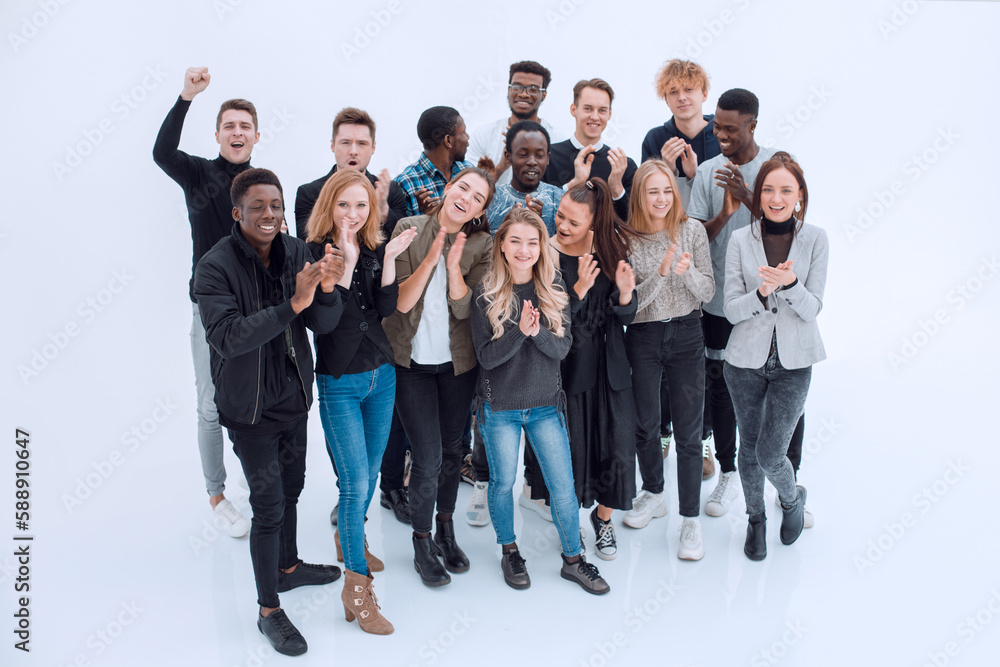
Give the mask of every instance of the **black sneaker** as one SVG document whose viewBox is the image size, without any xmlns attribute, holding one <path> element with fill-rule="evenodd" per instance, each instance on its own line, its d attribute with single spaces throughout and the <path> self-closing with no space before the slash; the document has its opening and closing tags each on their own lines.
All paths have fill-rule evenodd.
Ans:
<svg viewBox="0 0 1000 667">
<path fill-rule="evenodd" d="M 600 520 L 597 514 L 597 508 L 595 507 L 590 516 L 591 523 L 595 531 L 595 548 L 597 556 L 605 560 L 612 560 L 616 558 L 617 554 L 617 546 L 615 530 L 611 521 L 604 521 Z"/>
<path fill-rule="evenodd" d="M 307 650 L 307 644 L 303 637 L 291 622 L 283 610 L 279 608 L 266 617 L 259 616 L 257 624 L 260 631 L 268 640 L 276 652 L 290 656 L 296 656 L 304 654 Z"/>
<path fill-rule="evenodd" d="M 471 485 L 474 485 L 477 480 L 472 464 L 472 454 L 468 454 L 463 458 L 463 462 L 461 468 L 461 481 Z"/>
<path fill-rule="evenodd" d="M 394 489 L 389 491 L 382 491 L 380 495 L 380 505 L 385 508 L 392 510 L 397 520 L 407 525 L 411 524 L 411 517 L 408 499 L 408 494 L 406 489 Z"/>
<path fill-rule="evenodd" d="M 277 592 L 285 592 L 301 586 L 312 585 L 322 585 L 334 582 L 342 575 L 339 567 L 332 565 L 322 565 L 300 562 L 293 572 L 287 573 L 278 571 Z"/>
<path fill-rule="evenodd" d="M 610 592 L 610 587 L 600 574 L 596 566 L 587 562 L 581 553 L 578 561 L 572 563 L 568 562 L 566 556 L 562 554 L 563 562 L 560 574 L 562 578 L 578 583 L 585 591 L 597 595 L 602 595 Z"/>
<path fill-rule="evenodd" d="M 530 587 L 530 579 L 527 572 L 524 559 L 520 555 L 518 550 L 515 549 L 507 553 L 502 554 L 501 566 L 505 580 L 508 586 L 515 589 L 522 590 L 526 589 Z"/>
</svg>

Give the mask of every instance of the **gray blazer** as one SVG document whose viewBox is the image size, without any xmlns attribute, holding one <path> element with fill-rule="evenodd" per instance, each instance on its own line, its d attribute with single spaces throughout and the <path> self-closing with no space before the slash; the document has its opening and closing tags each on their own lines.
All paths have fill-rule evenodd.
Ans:
<svg viewBox="0 0 1000 667">
<path fill-rule="evenodd" d="M 804 223 L 792 241 L 787 259 L 794 260 L 792 269 L 798 281 L 792 288 L 780 290 L 768 296 L 766 309 L 758 297 L 757 290 L 762 282 L 758 275 L 759 267 L 767 265 L 759 223 L 755 221 L 751 225 L 733 232 L 727 249 L 724 301 L 724 314 L 734 326 L 725 351 L 725 360 L 734 366 L 755 369 L 763 367 L 769 355 L 772 333 L 776 331 L 779 362 L 786 369 L 805 368 L 827 357 L 815 318 L 821 310 L 828 266 L 829 244 L 825 229 Z"/>
</svg>

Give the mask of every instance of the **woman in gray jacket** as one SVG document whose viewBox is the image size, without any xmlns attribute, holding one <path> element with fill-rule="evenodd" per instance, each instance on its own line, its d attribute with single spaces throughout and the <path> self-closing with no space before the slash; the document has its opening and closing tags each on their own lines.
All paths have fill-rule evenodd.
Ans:
<svg viewBox="0 0 1000 667">
<path fill-rule="evenodd" d="M 764 491 L 765 476 L 777 489 L 783 513 L 780 537 L 783 544 L 792 544 L 802 531 L 806 489 L 796 485 L 793 467 L 787 456 L 788 443 L 803 411 L 811 376 L 811 365 L 826 358 L 816 321 L 825 288 L 829 249 L 826 231 L 804 222 L 809 195 L 801 168 L 787 153 L 779 152 L 762 165 L 755 182 L 751 204 L 752 224 L 732 234 L 727 253 L 724 311 L 734 326 L 725 354 L 724 374 L 734 405 L 740 436 L 738 463 L 749 519 L 745 555 L 755 561 L 766 557 Z"/>
</svg>

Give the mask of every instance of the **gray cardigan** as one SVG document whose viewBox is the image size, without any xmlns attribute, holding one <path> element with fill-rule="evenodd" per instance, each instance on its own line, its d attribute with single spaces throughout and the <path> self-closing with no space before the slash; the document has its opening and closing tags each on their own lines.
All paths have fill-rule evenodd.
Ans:
<svg viewBox="0 0 1000 667">
<path fill-rule="evenodd" d="M 758 275 L 759 267 L 767 265 L 759 222 L 755 222 L 734 232 L 728 245 L 724 294 L 724 312 L 729 321 L 734 324 L 725 353 L 725 360 L 734 366 L 754 369 L 762 367 L 768 359 L 772 334 L 776 332 L 779 362 L 786 369 L 805 368 L 827 357 L 815 318 L 821 310 L 827 274 L 829 247 L 826 230 L 804 223 L 793 239 L 788 256 L 794 262 L 792 268 L 798 282 L 791 288 L 780 290 L 768 296 L 766 309 L 756 293 L 762 281 Z"/>
</svg>

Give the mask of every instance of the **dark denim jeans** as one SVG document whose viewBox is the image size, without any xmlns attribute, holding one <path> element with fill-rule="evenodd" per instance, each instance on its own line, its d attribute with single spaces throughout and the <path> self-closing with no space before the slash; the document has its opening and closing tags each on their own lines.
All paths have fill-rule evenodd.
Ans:
<svg viewBox="0 0 1000 667">
<path fill-rule="evenodd" d="M 299 562 L 296 539 L 297 521 L 297 502 L 304 483 L 306 460 L 306 427 L 307 419 L 305 415 L 278 432 L 265 434 L 229 431 L 235 452 L 241 463 L 250 491 L 250 503 L 253 515 L 249 543 L 259 605 L 272 608 L 280 606 L 277 590 L 278 569 L 288 569 Z"/>
<path fill-rule="evenodd" d="M 393 409 L 391 424 L 387 445 L 382 459 L 380 489 L 384 492 L 404 489 L 404 482 L 405 454 L 410 446 L 398 415 L 398 410 Z"/>
<path fill-rule="evenodd" d="M 338 527 L 347 570 L 364 575 L 369 574 L 364 554 L 364 522 L 376 485 L 389 433 L 396 386 L 395 371 L 392 365 L 384 364 L 375 370 L 343 375 L 339 378 L 324 374 L 317 374 L 320 414 L 329 449 L 339 468 L 341 489 L 338 513 Z"/>
<path fill-rule="evenodd" d="M 625 340 L 626 350 L 632 370 L 632 382 L 636 411 L 636 448 L 643 489 L 651 493 L 661 493 L 664 488 L 663 460 L 660 442 L 661 411 L 660 383 L 662 375 L 666 375 L 677 456 L 679 509 L 682 516 L 695 517 L 699 515 L 702 474 L 702 446 L 701 442 L 705 384 L 705 368 L 704 345 L 699 313 L 695 313 L 668 321 L 633 324 L 628 327 Z"/>
<path fill-rule="evenodd" d="M 763 494 L 765 477 L 773 484 L 783 503 L 795 502 L 795 472 L 787 454 L 789 443 L 803 412 L 811 377 L 811 367 L 789 370 L 781 367 L 776 346 L 772 345 L 772 350 L 764 366 L 758 369 L 744 369 L 725 363 L 725 375 L 734 404 L 740 435 L 738 464 L 748 515 L 755 515 L 765 512 Z"/>
<path fill-rule="evenodd" d="M 413 530 L 418 533 L 432 533 L 435 504 L 439 513 L 454 513 L 461 472 L 464 429 L 471 405 L 478 375 L 478 367 L 456 376 L 451 362 L 438 365 L 425 365 L 412 363 L 410 368 L 397 367 L 397 385 L 396 408 L 410 444 L 412 465 L 408 492 Z"/>
<path fill-rule="evenodd" d="M 725 317 L 721 317 L 705 312 L 702 319 L 702 326 L 705 337 L 706 356 L 706 412 L 709 413 L 716 451 L 716 457 L 723 473 L 736 471 L 736 435 L 737 421 L 735 415 L 733 402 L 724 375 L 723 354 L 733 327 Z"/>
</svg>

